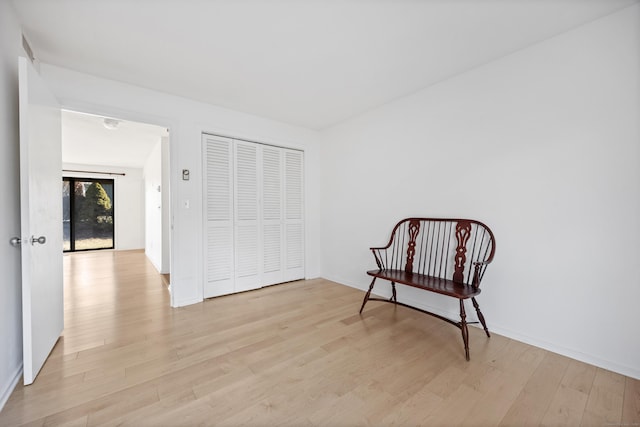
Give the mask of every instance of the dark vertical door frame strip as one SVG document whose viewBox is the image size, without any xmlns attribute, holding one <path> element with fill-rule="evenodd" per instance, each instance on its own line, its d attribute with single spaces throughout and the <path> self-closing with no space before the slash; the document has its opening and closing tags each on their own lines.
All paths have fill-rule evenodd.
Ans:
<svg viewBox="0 0 640 427">
<path fill-rule="evenodd" d="M 72 178 L 66 178 L 69 183 L 69 225 L 70 247 L 70 251 L 73 252 L 75 251 L 75 228 L 73 220 L 75 209 L 75 180 Z"/>
</svg>

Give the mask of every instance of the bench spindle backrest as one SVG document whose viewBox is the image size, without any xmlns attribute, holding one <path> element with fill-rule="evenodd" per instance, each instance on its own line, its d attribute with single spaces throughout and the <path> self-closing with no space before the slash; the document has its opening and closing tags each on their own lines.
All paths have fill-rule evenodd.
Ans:
<svg viewBox="0 0 640 427">
<path fill-rule="evenodd" d="M 402 269 L 409 273 L 417 273 L 451 280 L 469 285 L 479 286 L 487 264 L 492 260 L 494 253 L 494 239 L 491 230 L 479 221 L 464 219 L 408 218 L 399 222 L 394 228 L 387 248 L 372 248 L 380 269 Z"/>
</svg>

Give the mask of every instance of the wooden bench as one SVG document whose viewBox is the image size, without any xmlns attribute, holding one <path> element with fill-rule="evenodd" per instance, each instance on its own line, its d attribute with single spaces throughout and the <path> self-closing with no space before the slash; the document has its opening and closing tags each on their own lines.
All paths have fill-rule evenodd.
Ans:
<svg viewBox="0 0 640 427">
<path fill-rule="evenodd" d="M 401 220 L 394 228 L 389 242 L 385 247 L 371 248 L 379 269 L 366 272 L 373 277 L 360 309 L 361 314 L 368 300 L 384 301 L 404 306 L 436 317 L 454 325 L 461 329 L 464 344 L 466 360 L 469 361 L 468 326 L 466 319 L 464 301 L 470 298 L 487 336 L 491 337 L 475 297 L 480 294 L 480 283 L 487 267 L 494 257 L 495 243 L 492 231 L 480 221 L 466 219 L 418 218 L 409 218 Z M 460 313 L 460 321 L 455 321 L 437 314 L 398 302 L 397 298 L 396 283 L 397 283 L 459 299 Z M 378 278 L 390 281 L 392 294 L 390 299 L 374 298 L 370 295 Z"/>
</svg>

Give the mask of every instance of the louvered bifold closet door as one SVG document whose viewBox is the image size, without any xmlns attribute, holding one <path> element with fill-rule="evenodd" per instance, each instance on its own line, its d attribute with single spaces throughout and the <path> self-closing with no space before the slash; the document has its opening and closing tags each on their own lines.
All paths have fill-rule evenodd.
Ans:
<svg viewBox="0 0 640 427">
<path fill-rule="evenodd" d="M 264 145 L 262 149 L 262 231 L 262 285 L 265 286 L 284 282 L 284 230 L 283 226 L 284 222 L 283 189 L 283 149 Z"/>
<path fill-rule="evenodd" d="M 260 264 L 261 254 L 259 214 L 259 173 L 258 144 L 250 143 L 236 140 L 234 165 L 235 179 L 234 185 L 235 201 L 235 240 L 235 293 L 261 287 L 261 282 L 260 278 L 261 268 Z"/>
<path fill-rule="evenodd" d="M 205 191 L 206 203 L 205 208 L 206 226 L 205 258 L 207 267 L 205 272 L 206 276 L 203 292 L 205 298 L 234 293 L 234 256 L 233 241 L 234 237 L 233 220 L 233 207 L 232 140 L 203 134 L 203 150 L 205 154 Z"/>
<path fill-rule="evenodd" d="M 285 264 L 284 281 L 290 281 L 304 278 L 304 211 L 303 152 L 295 150 L 283 149 L 284 155 L 284 189 L 285 221 L 284 225 L 285 229 Z"/>
</svg>

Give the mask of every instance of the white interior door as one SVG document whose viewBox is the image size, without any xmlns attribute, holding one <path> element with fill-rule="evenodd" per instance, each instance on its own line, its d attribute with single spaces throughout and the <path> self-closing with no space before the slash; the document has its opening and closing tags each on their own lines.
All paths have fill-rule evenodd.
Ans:
<svg viewBox="0 0 640 427">
<path fill-rule="evenodd" d="M 303 181 L 304 173 L 303 169 L 304 165 L 303 154 L 301 151 L 284 149 L 285 166 L 284 170 L 285 206 L 285 243 L 286 241 L 284 281 L 289 281 L 301 279 L 305 276 L 305 268 L 304 249 L 305 245 L 304 232 L 304 183 Z"/>
<path fill-rule="evenodd" d="M 283 195 L 282 148 L 262 146 L 262 208 L 261 212 L 262 218 L 262 276 L 261 285 L 265 286 L 283 282 Z"/>
<path fill-rule="evenodd" d="M 24 385 L 32 384 L 62 332 L 64 320 L 63 299 L 62 238 L 61 153 L 61 119 L 60 106 L 30 62 L 23 58 L 19 58 L 20 167 L 21 207 L 23 333 Z"/>
<path fill-rule="evenodd" d="M 235 141 L 234 171 L 235 175 L 234 183 L 235 203 L 234 214 L 235 218 L 234 225 L 235 233 L 234 237 L 235 255 L 235 292 L 241 292 L 261 287 L 260 278 L 261 269 L 259 260 L 261 255 L 259 218 L 260 201 L 259 196 L 259 172 L 258 145 L 242 141 Z"/>
<path fill-rule="evenodd" d="M 205 298 L 229 294 L 234 292 L 234 246 L 233 207 L 232 140 L 226 138 L 203 135 L 204 152 L 205 188 L 205 198 L 206 202 L 205 211 L 207 237 L 205 244 L 205 248 L 207 266 L 206 271 L 206 279 L 203 291 Z"/>
</svg>

